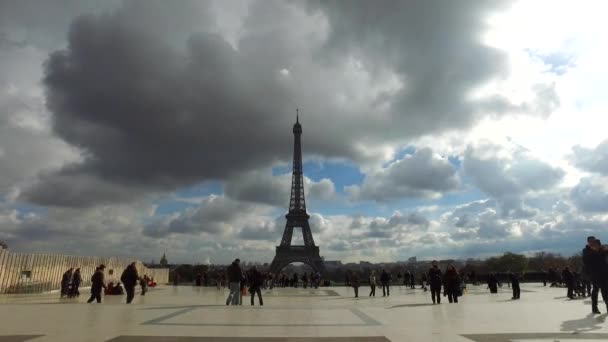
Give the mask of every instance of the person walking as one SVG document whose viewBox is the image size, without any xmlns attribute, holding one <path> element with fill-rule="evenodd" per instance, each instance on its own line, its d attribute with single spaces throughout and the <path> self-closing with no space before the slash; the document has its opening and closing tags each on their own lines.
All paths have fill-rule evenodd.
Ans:
<svg viewBox="0 0 608 342">
<path fill-rule="evenodd" d="M 381 280 L 383 292 L 383 296 L 390 296 L 390 283 L 391 277 L 389 273 L 384 269 L 382 271 L 380 280 Z"/>
<path fill-rule="evenodd" d="M 357 272 L 355 272 L 357 271 L 353 272 L 351 279 L 351 286 L 353 287 L 355 295 L 355 298 L 358 298 L 358 290 L 360 285 L 359 282 L 359 278 Z"/>
<path fill-rule="evenodd" d="M 62 298 L 68 295 L 69 291 L 69 289 L 72 279 L 73 268 L 70 268 L 63 274 L 61 282 L 61 290 L 60 297 Z"/>
<path fill-rule="evenodd" d="M 137 284 L 139 277 L 136 267 L 136 263 L 133 262 L 127 266 L 123 272 L 120 279 L 124 285 L 125 290 L 127 295 L 126 298 L 126 303 L 129 304 L 131 303 L 134 297 L 135 293 L 135 287 Z"/>
<path fill-rule="evenodd" d="M 491 293 L 497 293 L 498 285 L 498 281 L 497 277 L 495 273 L 490 273 L 488 276 L 488 278 L 487 283 Z"/>
<path fill-rule="evenodd" d="M 74 273 L 72 277 L 72 280 L 70 289 L 68 294 L 68 298 L 79 297 L 79 287 L 82 281 L 81 273 L 80 268 L 77 268 Z"/>
<path fill-rule="evenodd" d="M 583 261 L 586 271 L 593 286 L 592 289 L 591 294 L 592 314 L 601 314 L 598 308 L 598 294 L 600 290 L 608 311 L 608 264 L 606 260 L 606 256 L 608 253 L 602 246 L 600 241 L 591 236 L 587 238 L 587 245 L 583 251 Z"/>
<path fill-rule="evenodd" d="M 104 279 L 104 275 L 105 265 L 102 264 L 96 268 L 96 270 L 91 278 L 91 296 L 87 302 L 87 303 L 91 303 L 95 300 L 99 303 L 101 303 L 101 297 L 102 289 L 106 289 L 106 287 Z"/>
<path fill-rule="evenodd" d="M 410 287 L 411 289 L 415 289 L 415 273 L 412 271 L 410 274 Z"/>
<path fill-rule="evenodd" d="M 240 285 L 242 273 L 240 266 L 240 259 L 236 258 L 228 268 L 227 271 L 228 280 L 229 284 L 229 288 L 230 292 L 226 301 L 226 305 L 239 305 L 240 289 Z"/>
<path fill-rule="evenodd" d="M 510 272 L 509 274 L 511 285 L 513 295 L 512 299 L 515 300 L 519 300 L 520 298 L 520 274 L 516 272 Z"/>
<path fill-rule="evenodd" d="M 459 275 L 455 268 L 450 264 L 449 264 L 444 275 L 443 280 L 444 292 L 444 296 L 447 296 L 449 303 L 458 303 L 458 299 L 460 287 L 461 280 Z"/>
<path fill-rule="evenodd" d="M 570 299 L 574 299 L 574 276 L 572 272 L 570 270 L 568 266 L 566 266 L 562 272 L 562 278 L 565 283 L 567 287 L 567 297 Z"/>
<path fill-rule="evenodd" d="M 438 263 L 434 260 L 430 269 L 428 273 L 428 278 L 430 283 L 431 295 L 433 304 L 438 303 L 436 304 L 441 304 L 441 295 L 442 277 L 442 273 L 438 267 Z"/>
<path fill-rule="evenodd" d="M 250 286 L 249 290 L 251 295 L 251 305 L 254 306 L 254 302 L 255 294 L 257 293 L 259 301 L 259 305 L 263 307 L 263 301 L 261 291 L 261 287 L 263 283 L 264 279 L 261 273 L 257 269 L 254 265 L 250 270 L 247 278 L 249 282 Z"/>
<path fill-rule="evenodd" d="M 371 288 L 369 296 L 374 296 L 375 298 L 375 291 L 377 283 L 376 274 L 373 270 L 369 278 L 370 290 Z"/>
<path fill-rule="evenodd" d="M 421 289 L 423 289 L 426 293 L 427 289 L 427 285 L 426 287 L 428 281 L 427 276 L 425 273 L 422 273 L 421 278 Z"/>
</svg>

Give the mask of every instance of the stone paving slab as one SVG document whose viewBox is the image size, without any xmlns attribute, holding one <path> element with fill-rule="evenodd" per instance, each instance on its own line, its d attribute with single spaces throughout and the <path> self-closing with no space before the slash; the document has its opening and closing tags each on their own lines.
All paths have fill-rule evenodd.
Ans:
<svg viewBox="0 0 608 342">
<path fill-rule="evenodd" d="M 352 288 L 308 289 L 277 289 L 263 291 L 265 306 L 249 306 L 249 297 L 245 298 L 243 306 L 225 306 L 228 290 L 183 286 L 174 287 L 170 286 L 154 289 L 145 296 L 137 296 L 131 305 L 124 304 L 125 296 L 105 296 L 102 304 L 86 304 L 87 294 L 73 300 L 59 299 L 57 294 L 0 297 L 0 342 L 100 341 L 223 341 L 219 336 L 235 342 L 272 341 L 358 341 L 426 341 L 473 342 L 540 341 L 608 341 L 607 314 L 591 315 L 588 300 L 570 300 L 563 298 L 566 290 L 544 287 L 537 284 L 523 284 L 522 299 L 513 301 L 507 288 L 501 288 L 498 294 L 491 294 L 482 286 L 469 288 L 458 304 L 449 304 L 443 296 L 441 305 L 432 305 L 429 292 L 398 287 L 391 288 L 391 297 L 354 297 Z M 363 295 L 370 292 L 363 286 L 359 292 Z M 603 304 L 600 309 L 607 312 Z"/>
<path fill-rule="evenodd" d="M 386 338 L 381 336 L 369 337 L 313 337 L 309 338 L 287 337 L 270 338 L 268 337 L 180 337 L 138 336 L 122 336 L 109 340 L 109 342 L 391 342 Z"/>
<path fill-rule="evenodd" d="M 24 342 L 29 341 L 38 337 L 40 337 L 43 335 L 8 335 L 4 336 L 0 336 L 0 342 Z"/>
</svg>

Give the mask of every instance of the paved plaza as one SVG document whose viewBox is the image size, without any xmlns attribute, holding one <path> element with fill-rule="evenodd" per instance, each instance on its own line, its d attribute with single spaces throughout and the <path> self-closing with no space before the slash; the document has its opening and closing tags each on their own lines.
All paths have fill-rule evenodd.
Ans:
<svg viewBox="0 0 608 342">
<path fill-rule="evenodd" d="M 471 286 L 459 304 L 448 304 L 444 296 L 441 305 L 431 305 L 429 292 L 392 286 L 391 297 L 382 297 L 381 288 L 377 289 L 378 297 L 368 298 L 369 287 L 360 287 L 361 298 L 353 298 L 353 289 L 344 287 L 321 288 L 317 290 L 284 288 L 263 291 L 265 306 L 249 306 L 249 297 L 245 298 L 243 306 L 225 306 L 227 291 L 223 289 L 182 286 L 164 286 L 154 289 L 145 296 L 137 296 L 132 306 L 123 304 L 124 296 L 105 296 L 103 304 L 85 304 L 89 291 L 84 290 L 79 300 L 59 300 L 57 294 L 10 296 L 0 296 L 0 342 L 35 341 L 64 341 L 167 342 L 222 341 L 249 342 L 266 341 L 323 342 L 440 341 L 461 342 L 554 341 L 608 340 L 605 306 L 601 305 L 602 315 L 592 316 L 588 299 L 568 300 L 565 296 L 567 290 L 544 287 L 537 284 L 523 284 L 521 300 L 511 302 L 509 288 L 502 288 L 498 294 L 491 295 L 483 286 Z"/>
</svg>

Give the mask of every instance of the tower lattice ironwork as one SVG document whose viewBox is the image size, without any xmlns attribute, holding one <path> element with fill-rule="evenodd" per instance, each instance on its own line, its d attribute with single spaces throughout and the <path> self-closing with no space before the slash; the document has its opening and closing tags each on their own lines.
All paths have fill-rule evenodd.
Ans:
<svg viewBox="0 0 608 342">
<path fill-rule="evenodd" d="M 286 216 L 287 221 L 280 245 L 276 247 L 276 254 L 270 268 L 272 273 L 278 273 L 282 268 L 291 263 L 300 262 L 308 265 L 317 272 L 324 272 L 324 267 L 323 260 L 319 253 L 319 247 L 315 245 L 311 230 L 309 224 L 310 217 L 307 213 L 304 191 L 301 140 L 302 128 L 299 122 L 299 115 L 297 115 L 296 122 L 293 127 L 294 141 L 294 151 L 291 193 L 289 211 Z M 304 245 L 292 245 L 292 240 L 294 228 L 301 228 L 303 236 Z"/>
</svg>

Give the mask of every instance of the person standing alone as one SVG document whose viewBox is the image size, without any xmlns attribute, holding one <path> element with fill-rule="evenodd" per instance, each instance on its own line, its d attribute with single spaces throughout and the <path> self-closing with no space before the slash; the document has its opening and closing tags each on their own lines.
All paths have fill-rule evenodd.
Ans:
<svg viewBox="0 0 608 342">
<path fill-rule="evenodd" d="M 121 280 L 123 283 L 127 294 L 126 303 L 129 304 L 131 303 L 134 297 L 135 291 L 135 287 L 137 284 L 139 278 L 136 267 L 136 263 L 133 262 L 127 266 L 123 272 L 121 276 Z"/>
<path fill-rule="evenodd" d="M 583 251 L 583 260 L 585 271 L 588 275 L 593 286 L 591 293 L 592 314 L 601 314 L 598 308 L 598 294 L 601 290 L 603 300 L 606 304 L 608 311 L 608 264 L 606 261 L 606 256 L 608 253 L 602 246 L 600 241 L 591 236 L 587 240 L 587 245 Z"/>
<path fill-rule="evenodd" d="M 375 298 L 375 291 L 377 283 L 376 274 L 373 270 L 369 278 L 370 289 L 371 289 L 369 296 L 374 296 Z"/>
<path fill-rule="evenodd" d="M 351 280 L 351 286 L 353 287 L 355 295 L 355 298 L 358 298 L 358 290 L 360 285 L 359 282 L 359 278 L 357 273 L 356 271 L 352 273 Z"/>
<path fill-rule="evenodd" d="M 509 277 L 510 275 L 511 286 L 513 294 L 512 300 L 519 300 L 520 298 L 520 275 L 516 272 L 510 272 Z"/>
<path fill-rule="evenodd" d="M 572 272 L 570 271 L 569 267 L 565 267 L 565 268 L 562 272 L 562 278 L 565 283 L 567 287 L 567 297 L 570 299 L 574 299 L 574 276 Z"/>
<path fill-rule="evenodd" d="M 442 274 L 438 266 L 437 261 L 433 261 L 430 269 L 428 273 L 428 279 L 430 284 L 431 294 L 433 304 L 438 303 L 436 304 L 441 304 L 441 294 L 442 278 Z"/>
<path fill-rule="evenodd" d="M 251 295 L 251 304 L 253 307 L 254 303 L 255 294 L 257 293 L 259 301 L 260 306 L 263 306 L 263 301 L 261 292 L 261 288 L 263 284 L 263 277 L 261 273 L 257 269 L 254 265 L 250 270 L 248 276 L 247 276 L 250 286 L 249 290 Z"/>
<path fill-rule="evenodd" d="M 96 268 L 96 270 L 91 278 L 91 296 L 87 302 L 87 303 L 91 303 L 95 300 L 99 303 L 101 303 L 101 295 L 102 289 L 105 289 L 106 287 L 104 280 L 104 275 L 105 265 L 102 264 Z"/>
<path fill-rule="evenodd" d="M 390 275 L 384 268 L 382 271 L 381 277 L 381 281 L 383 290 L 383 296 L 390 296 L 390 280 L 391 276 Z"/>
<path fill-rule="evenodd" d="M 230 292 L 228 297 L 226 301 L 226 305 L 232 304 L 233 305 L 239 305 L 239 301 L 241 294 L 240 289 L 240 285 L 242 273 L 240 266 L 240 259 L 237 258 L 232 264 L 228 267 L 227 272 L 228 279 Z"/>
</svg>

